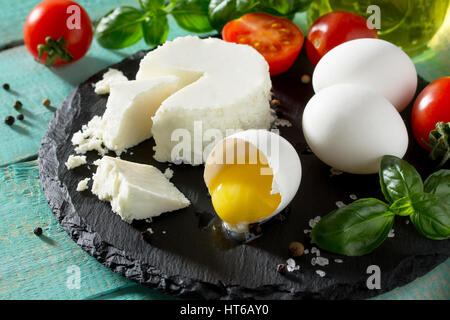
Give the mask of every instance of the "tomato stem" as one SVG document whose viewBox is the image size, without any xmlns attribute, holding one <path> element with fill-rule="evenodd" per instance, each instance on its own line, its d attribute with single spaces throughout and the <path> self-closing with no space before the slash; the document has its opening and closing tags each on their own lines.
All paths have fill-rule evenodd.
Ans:
<svg viewBox="0 0 450 320">
<path fill-rule="evenodd" d="M 428 138 L 429 142 L 425 141 L 423 142 L 431 148 L 430 157 L 433 160 L 440 160 L 439 167 L 441 167 L 449 160 L 450 156 L 450 122 L 444 123 L 446 122 L 438 122 L 435 129 L 431 131 Z"/>
<path fill-rule="evenodd" d="M 47 36 L 45 40 L 45 44 L 38 44 L 39 60 L 46 51 L 48 53 L 45 65 L 48 67 L 52 66 L 57 57 L 63 61 L 68 62 L 74 61 L 72 56 L 65 47 L 67 45 L 67 41 L 62 37 L 55 41 L 52 37 Z"/>
</svg>

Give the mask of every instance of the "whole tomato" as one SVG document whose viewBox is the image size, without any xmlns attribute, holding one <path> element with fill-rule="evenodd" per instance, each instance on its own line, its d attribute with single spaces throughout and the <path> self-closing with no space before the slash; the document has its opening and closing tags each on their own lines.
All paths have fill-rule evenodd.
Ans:
<svg viewBox="0 0 450 320">
<path fill-rule="evenodd" d="M 308 32 L 307 39 L 305 44 L 309 61 L 315 66 L 326 53 L 335 47 L 347 41 L 362 38 L 379 38 L 375 29 L 368 29 L 366 19 L 356 14 L 343 11 L 335 11 L 322 16 L 315 21 Z"/>
<path fill-rule="evenodd" d="M 436 80 L 429 84 L 418 96 L 415 101 L 413 106 L 411 118 L 413 133 L 415 138 L 420 145 L 427 150 L 431 150 L 431 142 L 429 139 L 430 132 L 435 129 L 437 123 L 442 122 L 441 127 L 442 130 L 448 130 L 450 119 L 450 75 Z M 440 135 L 445 136 L 446 132 L 441 132 Z"/>
<path fill-rule="evenodd" d="M 25 22 L 23 33 L 25 45 L 30 53 L 37 59 L 48 66 L 56 66 L 75 62 L 84 56 L 88 50 L 92 41 L 93 35 L 93 29 L 91 21 L 87 13 L 78 3 L 68 0 L 47 0 L 40 3 L 32 9 Z"/>
</svg>

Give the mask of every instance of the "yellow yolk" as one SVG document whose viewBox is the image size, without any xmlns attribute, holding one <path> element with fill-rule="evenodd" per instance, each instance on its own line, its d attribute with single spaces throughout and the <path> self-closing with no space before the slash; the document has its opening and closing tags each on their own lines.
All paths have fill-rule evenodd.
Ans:
<svg viewBox="0 0 450 320">
<path fill-rule="evenodd" d="M 260 174 L 263 167 L 267 173 L 268 168 L 271 173 L 272 171 L 267 164 L 263 165 L 258 162 L 257 164 L 226 164 L 212 180 L 209 188 L 214 208 L 219 217 L 225 222 L 231 226 L 235 226 L 239 223 L 253 223 L 270 216 L 277 208 L 281 201 L 281 196 L 279 193 L 275 194 L 270 193 L 272 189 L 273 174 Z"/>
</svg>

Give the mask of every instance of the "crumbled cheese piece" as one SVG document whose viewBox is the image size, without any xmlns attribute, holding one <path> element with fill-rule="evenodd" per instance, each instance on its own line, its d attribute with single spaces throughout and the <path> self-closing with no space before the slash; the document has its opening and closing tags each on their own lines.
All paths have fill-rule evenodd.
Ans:
<svg viewBox="0 0 450 320">
<path fill-rule="evenodd" d="M 164 171 L 164 176 L 169 180 L 173 177 L 174 171 L 172 169 L 168 168 Z"/>
<path fill-rule="evenodd" d="M 349 198 L 350 196 L 350 199 L 355 200 L 357 200 L 358 199 L 356 195 L 354 194 L 350 194 Z"/>
<path fill-rule="evenodd" d="M 337 263 L 343 263 L 343 260 L 341 259 L 334 259 L 334 262 Z"/>
<path fill-rule="evenodd" d="M 300 269 L 300 266 L 298 265 L 296 265 L 295 260 L 291 258 L 289 258 L 286 262 L 287 271 L 290 272 L 292 272 Z"/>
<path fill-rule="evenodd" d="M 152 218 L 151 217 L 144 220 L 146 221 L 144 222 L 148 223 L 152 223 Z"/>
<path fill-rule="evenodd" d="M 166 234 L 166 231 L 164 230 L 163 229 L 162 234 Z"/>
<path fill-rule="evenodd" d="M 315 218 L 309 220 L 309 225 L 311 228 L 315 228 L 313 227 L 318 223 L 321 218 L 320 216 L 316 216 Z"/>
<path fill-rule="evenodd" d="M 326 274 L 327 273 L 321 270 L 316 270 L 316 275 L 317 273 L 320 277 L 324 277 Z"/>
<path fill-rule="evenodd" d="M 87 178 L 82 180 L 78 183 L 76 191 L 80 192 L 84 191 L 88 189 L 88 183 L 90 180 L 90 178 Z"/>
<path fill-rule="evenodd" d="M 153 234 L 154 232 L 152 228 L 147 228 L 147 232 L 150 234 Z"/>
<path fill-rule="evenodd" d="M 66 163 L 65 164 L 68 170 L 70 170 L 72 169 L 80 166 L 86 164 L 86 156 L 78 156 L 70 155 Z"/>
<path fill-rule="evenodd" d="M 307 249 L 305 249 L 304 252 L 304 254 L 309 254 L 309 250 Z"/>
<path fill-rule="evenodd" d="M 388 235 L 389 238 L 391 238 L 395 237 L 395 230 L 393 229 L 391 229 Z"/>
<path fill-rule="evenodd" d="M 306 234 L 312 231 L 311 229 L 304 229 L 304 234 Z"/>
<path fill-rule="evenodd" d="M 110 92 L 110 87 L 112 84 L 129 81 L 128 80 L 128 78 L 120 71 L 115 69 L 109 68 L 109 70 L 103 75 L 103 79 L 95 83 L 95 92 L 98 94 L 106 94 Z"/>
</svg>

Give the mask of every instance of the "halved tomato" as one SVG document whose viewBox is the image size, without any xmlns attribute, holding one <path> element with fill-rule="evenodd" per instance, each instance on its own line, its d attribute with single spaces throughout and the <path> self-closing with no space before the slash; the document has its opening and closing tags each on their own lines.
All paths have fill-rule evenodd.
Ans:
<svg viewBox="0 0 450 320">
<path fill-rule="evenodd" d="M 286 19 L 269 15 L 265 13 L 251 13 L 243 16 L 226 24 L 222 31 L 223 40 L 240 44 L 246 44 L 253 47 L 264 56 L 269 65 L 271 75 L 276 75 L 284 72 L 292 66 L 296 59 L 303 45 L 304 40 L 304 36 L 301 30 L 293 23 Z"/>
</svg>

